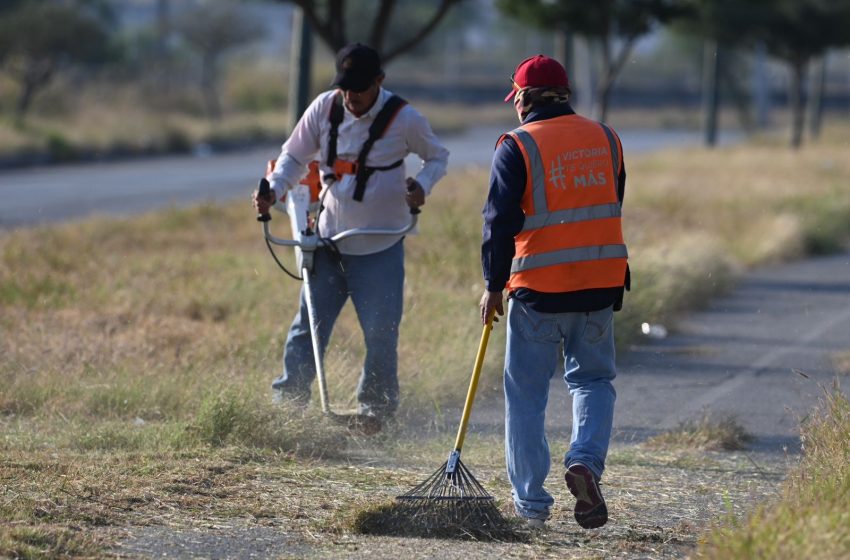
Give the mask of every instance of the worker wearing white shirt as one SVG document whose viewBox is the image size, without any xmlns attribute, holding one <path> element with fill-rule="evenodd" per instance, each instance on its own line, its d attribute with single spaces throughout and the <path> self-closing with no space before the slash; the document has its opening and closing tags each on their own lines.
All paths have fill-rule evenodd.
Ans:
<svg viewBox="0 0 850 560">
<path fill-rule="evenodd" d="M 318 223 L 318 234 L 326 238 L 350 228 L 400 228 L 410 221 L 410 209 L 422 206 L 436 183 L 446 172 L 448 154 L 420 113 L 382 87 L 384 77 L 378 53 L 364 44 L 348 45 L 337 54 L 335 84 L 339 89 L 320 94 L 310 105 L 283 146 L 271 179 L 272 193 L 267 200 L 254 193 L 254 205 L 263 214 L 306 174 L 308 164 L 318 158 L 322 183 L 321 208 Z M 320 352 L 324 354 L 334 323 L 349 296 L 352 300 L 364 335 L 366 354 L 358 388 L 359 413 L 391 418 L 398 406 L 397 353 L 398 329 L 402 315 L 404 271 L 403 241 L 401 236 L 355 236 L 338 244 L 339 253 L 323 248 L 316 250 L 311 278 L 319 337 Z M 300 309 L 291 326 L 285 344 L 283 373 L 272 383 L 276 398 L 305 403 L 310 399 L 310 386 L 316 374 L 305 297 L 302 289 Z M 411 152 L 422 158 L 422 165 L 415 177 L 406 177 L 404 159 Z M 363 149 L 374 121 L 389 122 L 368 150 Z"/>
</svg>

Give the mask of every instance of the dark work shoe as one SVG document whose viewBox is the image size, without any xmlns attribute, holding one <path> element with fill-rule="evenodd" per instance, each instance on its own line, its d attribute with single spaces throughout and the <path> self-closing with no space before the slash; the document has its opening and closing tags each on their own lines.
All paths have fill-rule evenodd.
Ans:
<svg viewBox="0 0 850 560">
<path fill-rule="evenodd" d="M 571 464 L 565 474 L 565 479 L 568 489 L 576 498 L 574 513 L 576 521 L 582 528 L 589 529 L 599 528 L 606 524 L 608 517 L 607 507 L 594 474 L 588 467 L 580 463 Z"/>
</svg>

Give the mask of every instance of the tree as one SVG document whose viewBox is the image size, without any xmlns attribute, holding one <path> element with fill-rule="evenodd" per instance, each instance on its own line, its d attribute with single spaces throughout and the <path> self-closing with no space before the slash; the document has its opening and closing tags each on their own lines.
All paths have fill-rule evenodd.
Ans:
<svg viewBox="0 0 850 560">
<path fill-rule="evenodd" d="M 105 61 L 108 57 L 109 47 L 108 22 L 100 4 L 89 2 L 57 2 L 46 0 L 32 0 L 28 2 L 14 2 L 0 12 L 0 61 L 3 65 L 3 70 L 19 85 L 20 91 L 16 104 L 15 115 L 18 122 L 23 122 L 35 96 L 51 82 L 59 70 L 75 64 L 92 64 Z"/>
<path fill-rule="evenodd" d="M 267 30 L 257 21 L 248 15 L 235 4 L 224 2 L 208 3 L 183 13 L 176 24 L 176 30 L 189 45 L 199 53 L 201 60 L 201 86 L 203 94 L 205 111 L 210 119 L 219 119 L 222 113 L 218 86 L 219 82 L 220 63 L 223 55 L 234 48 L 248 44 L 262 37 Z"/>
<path fill-rule="evenodd" d="M 741 2 L 737 0 L 681 0 L 676 18 L 679 30 L 687 34 L 703 37 L 703 123 L 704 141 L 707 146 L 714 146 L 717 140 L 718 114 L 720 95 L 720 79 L 731 63 L 731 53 L 734 48 L 751 44 L 756 36 L 756 27 L 763 16 L 764 6 L 759 4 L 759 0 L 752 2 Z M 734 86 L 730 79 L 727 83 Z"/>
<path fill-rule="evenodd" d="M 666 21 L 679 11 L 674 0 L 599 0 L 592 2 L 581 0 L 497 0 L 497 5 L 503 13 L 541 28 L 561 31 L 570 31 L 600 45 L 601 49 L 601 75 L 594 94 L 594 104 L 597 108 L 595 117 L 606 120 L 611 90 L 618 76 L 638 39 L 650 31 L 655 24 Z M 616 51 L 615 42 L 618 38 L 621 46 Z"/>
<path fill-rule="evenodd" d="M 367 34 L 357 39 L 368 44 L 380 53 L 382 59 L 385 63 L 414 48 L 434 31 L 452 7 L 463 0 L 439 0 L 439 4 L 423 19 L 419 25 L 405 30 L 405 39 L 397 44 L 387 46 L 386 41 L 393 17 L 399 4 L 398 0 L 381 0 L 376 2 L 365 2 L 358 4 L 363 6 L 358 12 L 366 14 L 367 6 L 372 7 L 371 25 Z M 316 0 L 280 0 L 290 1 L 300 7 L 315 33 L 334 53 L 351 42 L 351 35 L 348 30 L 346 0 L 330 0 L 323 2 Z M 370 19 L 364 15 L 355 22 L 359 24 Z M 421 9 L 421 2 L 407 7 Z M 358 25 L 362 30 L 367 27 Z"/>
<path fill-rule="evenodd" d="M 760 5 L 771 8 L 764 12 L 757 31 L 758 36 L 764 41 L 769 53 L 787 63 L 791 73 L 791 84 L 789 94 L 792 117 L 791 147 L 797 148 L 802 145 L 805 113 L 804 104 L 806 78 L 809 65 L 812 60 L 825 54 L 828 49 L 850 44 L 850 0 L 758 0 Z"/>
</svg>

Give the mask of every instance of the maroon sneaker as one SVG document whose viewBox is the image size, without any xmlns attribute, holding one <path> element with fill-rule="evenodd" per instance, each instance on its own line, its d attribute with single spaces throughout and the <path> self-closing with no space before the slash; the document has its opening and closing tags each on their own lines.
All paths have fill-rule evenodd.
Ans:
<svg viewBox="0 0 850 560">
<path fill-rule="evenodd" d="M 608 518 L 607 507 L 594 474 L 588 467 L 580 463 L 573 463 L 567 470 L 565 474 L 565 480 L 569 490 L 577 499 L 574 511 L 574 516 L 578 524 L 583 528 L 588 529 L 599 528 L 606 524 Z"/>
</svg>

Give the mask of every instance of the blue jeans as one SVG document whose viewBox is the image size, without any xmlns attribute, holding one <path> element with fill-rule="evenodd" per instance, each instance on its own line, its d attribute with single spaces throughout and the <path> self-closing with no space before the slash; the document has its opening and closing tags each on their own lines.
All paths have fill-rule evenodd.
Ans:
<svg viewBox="0 0 850 560">
<path fill-rule="evenodd" d="M 535 312 L 516 299 L 510 299 L 508 309 L 504 386 L 506 405 L 505 444 L 507 469 L 516 511 L 523 517 L 546 519 L 554 499 L 542 486 L 550 470 L 550 452 L 545 433 L 545 415 L 551 378 L 557 367 L 559 348 L 563 342 L 564 377 L 572 396 L 573 410 L 571 444 L 564 461 L 565 467 L 577 462 L 583 463 L 598 477 L 602 476 L 612 428 L 614 405 L 616 394 L 611 382 L 615 376 L 615 354 L 613 332 L 613 311 L 611 307 L 599 311 L 549 314 Z"/>
<path fill-rule="evenodd" d="M 323 357 L 335 322 L 347 299 L 351 297 L 364 336 L 366 353 L 357 391 L 357 396 L 361 412 L 384 416 L 393 414 L 398 407 L 399 389 L 397 375 L 397 344 L 403 306 L 404 261 L 403 240 L 387 249 L 374 254 L 337 256 L 324 249 L 315 251 L 311 284 L 315 309 L 320 351 Z M 272 384 L 273 389 L 281 391 L 283 396 L 306 404 L 310 398 L 310 387 L 316 376 L 316 370 L 304 290 L 302 285 L 300 308 L 289 330 L 284 351 L 283 372 Z"/>
</svg>

